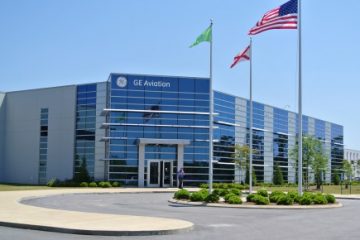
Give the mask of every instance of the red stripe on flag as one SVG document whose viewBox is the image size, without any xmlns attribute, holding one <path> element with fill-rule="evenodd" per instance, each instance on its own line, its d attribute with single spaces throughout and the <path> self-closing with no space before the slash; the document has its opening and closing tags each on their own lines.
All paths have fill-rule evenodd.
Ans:
<svg viewBox="0 0 360 240">
<path fill-rule="evenodd" d="M 232 68 L 237 64 L 237 63 L 241 61 L 245 61 L 250 60 L 249 52 L 250 50 L 250 44 L 246 49 L 234 57 L 234 60 L 231 66 L 229 67 Z"/>
</svg>

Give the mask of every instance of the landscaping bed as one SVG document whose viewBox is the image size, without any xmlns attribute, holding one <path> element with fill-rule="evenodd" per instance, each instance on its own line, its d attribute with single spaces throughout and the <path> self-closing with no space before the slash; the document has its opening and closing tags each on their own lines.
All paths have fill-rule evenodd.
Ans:
<svg viewBox="0 0 360 240">
<path fill-rule="evenodd" d="M 244 186 L 237 184 L 225 184 L 221 185 L 214 185 L 214 190 L 210 195 L 207 188 L 203 188 L 196 192 L 191 193 L 185 189 L 181 189 L 174 194 L 174 199 L 178 201 L 187 202 L 195 202 L 207 204 L 208 203 L 218 203 L 232 205 L 264 205 L 275 206 L 273 205 L 282 206 L 314 206 L 333 205 L 337 204 L 334 196 L 330 194 L 314 193 L 306 192 L 301 196 L 295 191 L 286 192 L 278 191 L 269 192 L 263 189 L 259 190 L 255 193 L 248 194 L 245 196 L 241 190 L 245 188 Z"/>
</svg>

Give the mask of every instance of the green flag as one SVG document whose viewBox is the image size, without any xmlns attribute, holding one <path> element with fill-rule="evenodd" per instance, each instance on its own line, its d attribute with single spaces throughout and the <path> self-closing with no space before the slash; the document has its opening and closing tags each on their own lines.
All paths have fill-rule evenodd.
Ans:
<svg viewBox="0 0 360 240">
<path fill-rule="evenodd" d="M 212 26 L 210 25 L 202 34 L 198 36 L 194 43 L 190 46 L 190 48 L 195 46 L 201 43 L 202 42 L 211 42 L 212 38 Z"/>
</svg>

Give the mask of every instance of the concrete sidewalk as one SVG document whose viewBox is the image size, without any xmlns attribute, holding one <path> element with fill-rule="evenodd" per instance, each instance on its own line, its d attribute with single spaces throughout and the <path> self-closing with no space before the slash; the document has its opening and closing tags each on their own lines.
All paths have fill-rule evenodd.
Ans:
<svg viewBox="0 0 360 240">
<path fill-rule="evenodd" d="M 166 192 L 173 192 L 178 189 L 150 189 L 128 188 L 106 189 L 91 189 L 87 188 L 81 189 L 55 189 L 27 191 L 8 191 L 0 192 L 0 225 L 5 226 L 68 233 L 92 235 L 120 236 L 125 235 L 152 235 L 167 234 L 191 230 L 194 225 L 190 222 L 180 220 L 165 218 L 135 216 L 79 212 L 62 210 L 50 209 L 25 205 L 21 203 L 22 199 L 43 197 L 48 196 L 66 194 L 84 194 L 88 193 L 97 194 L 125 193 Z"/>
<path fill-rule="evenodd" d="M 360 196 L 359 194 L 345 195 L 337 194 L 333 194 L 337 199 L 341 199 L 356 200 L 360 200 Z"/>
</svg>

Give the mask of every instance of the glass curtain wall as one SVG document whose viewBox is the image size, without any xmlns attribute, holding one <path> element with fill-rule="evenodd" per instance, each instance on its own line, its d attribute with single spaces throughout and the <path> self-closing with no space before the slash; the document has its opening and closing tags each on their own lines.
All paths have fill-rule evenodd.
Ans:
<svg viewBox="0 0 360 240">
<path fill-rule="evenodd" d="M 156 76 L 124 75 L 111 74 L 110 79 L 110 95 L 108 119 L 109 155 L 109 180 L 121 182 L 125 184 L 138 185 L 138 138 L 163 139 L 185 139 L 190 140 L 190 145 L 185 145 L 184 154 L 185 185 L 195 185 L 207 181 L 208 177 L 209 141 L 209 79 Z M 145 157 L 145 166 L 147 166 L 147 159 L 154 158 L 166 159 L 174 162 L 173 178 L 176 179 L 176 155 L 174 151 L 174 146 L 147 146 Z M 146 183 L 146 168 L 145 170 L 145 187 Z"/>
<path fill-rule="evenodd" d="M 89 84 L 87 85 L 79 85 L 77 88 L 77 94 L 76 117 L 76 129 L 75 150 L 74 171 L 74 175 L 79 172 L 79 169 L 83 162 L 86 162 L 87 169 L 90 176 L 92 179 L 94 176 L 95 146 L 96 105 L 96 96 L 97 84 Z"/>
</svg>

